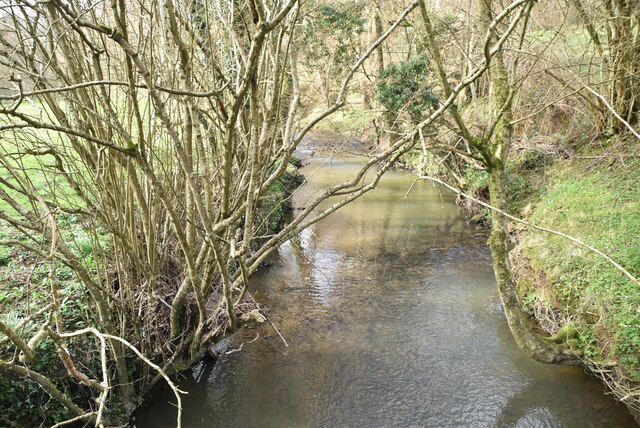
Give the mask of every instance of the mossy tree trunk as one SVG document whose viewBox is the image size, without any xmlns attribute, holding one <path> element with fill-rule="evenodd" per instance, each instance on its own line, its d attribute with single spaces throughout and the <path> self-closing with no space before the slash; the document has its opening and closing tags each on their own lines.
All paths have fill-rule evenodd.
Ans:
<svg viewBox="0 0 640 428">
<path fill-rule="evenodd" d="M 506 218 L 500 213 L 492 210 L 492 229 L 489 241 L 492 255 L 493 265 L 502 305 L 509 327 L 516 342 L 523 351 L 532 358 L 540 362 L 571 365 L 579 365 L 581 362 L 576 351 L 565 342 L 555 343 L 536 333 L 531 320 L 523 310 L 517 293 L 516 284 L 512 277 L 512 272 L 509 259 L 510 242 Z M 505 189 L 506 185 L 504 164 L 502 162 L 488 170 L 489 182 L 490 204 L 505 211 L 506 205 Z"/>
<path fill-rule="evenodd" d="M 517 66 L 517 57 L 511 61 L 508 67 L 502 50 L 498 50 L 492 58 L 488 76 L 491 87 L 491 116 L 485 127 L 485 132 L 479 136 L 473 133 L 465 118 L 461 115 L 459 105 L 453 104 L 448 111 L 456 125 L 459 136 L 468 142 L 473 151 L 472 155 L 483 165 L 488 174 L 490 204 L 507 213 L 507 184 L 505 168 L 513 137 L 513 101 L 517 88 L 513 83 Z M 531 320 L 523 310 L 518 296 L 509 261 L 510 243 L 507 218 L 497 211 L 492 211 L 492 228 L 490 242 L 494 271 L 498 285 L 501 302 L 510 329 L 516 342 L 531 358 L 544 363 L 558 363 L 576 365 L 580 363 L 578 355 L 566 342 L 550 340 L 537 333 Z M 426 47 L 445 95 L 451 93 L 451 89 L 437 44 L 430 18 L 425 2 L 421 0 L 420 4 L 426 35 Z M 477 6 L 481 33 L 489 34 L 489 43 L 496 43 L 498 39 L 492 24 L 495 15 L 492 10 L 492 0 L 478 0 Z M 522 41 L 527 27 L 528 15 L 534 3 L 527 3 L 519 16 L 522 21 Z"/>
<path fill-rule="evenodd" d="M 498 211 L 491 210 L 492 229 L 489 242 L 491 249 L 493 265 L 502 305 L 509 327 L 516 342 L 522 350 L 535 360 L 546 363 L 560 363 L 574 365 L 581 364 L 575 352 L 564 343 L 559 344 L 546 342 L 543 336 L 536 333 L 530 318 L 524 312 L 518 295 L 509 260 L 510 242 L 507 218 Z M 484 164 L 488 174 L 490 204 L 504 212 L 508 212 L 507 201 L 507 182 L 505 169 L 513 137 L 513 101 L 516 88 L 510 83 L 515 73 L 515 67 L 507 68 L 503 52 L 499 50 L 494 57 L 489 76 L 492 87 L 491 109 L 494 120 L 491 126 L 493 134 L 488 137 L 478 138 L 475 143 L 484 160 Z M 480 28 L 488 34 L 492 18 L 492 0 L 478 0 L 478 9 L 480 20 Z"/>
</svg>

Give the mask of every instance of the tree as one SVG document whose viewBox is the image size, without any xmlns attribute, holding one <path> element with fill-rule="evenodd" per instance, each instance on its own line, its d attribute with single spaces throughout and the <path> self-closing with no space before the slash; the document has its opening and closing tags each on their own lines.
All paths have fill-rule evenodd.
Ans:
<svg viewBox="0 0 640 428">
<path fill-rule="evenodd" d="M 431 91 L 431 86 L 426 82 L 429 75 L 429 64 L 427 58 L 417 58 L 397 64 L 393 64 L 381 73 L 376 86 L 377 98 L 387 108 L 389 112 L 397 115 L 401 113 L 408 113 L 412 122 L 416 124 L 421 122 L 432 106 L 436 104 L 437 98 Z"/>
<path fill-rule="evenodd" d="M 619 118 L 632 125 L 638 123 L 640 112 L 640 85 L 637 78 L 640 73 L 640 15 L 637 2 L 622 0 L 613 0 L 601 2 L 594 2 L 579 0 L 568 0 L 567 5 L 574 8 L 598 55 L 599 63 L 595 67 L 600 71 L 593 76 L 588 75 L 582 85 L 594 85 L 605 94 L 604 98 L 614 107 L 609 110 L 601 99 L 596 98 L 594 104 L 602 118 L 603 125 L 617 131 L 626 130 Z M 611 110 L 618 114 L 618 118 Z"/>
<path fill-rule="evenodd" d="M 347 69 L 332 104 L 301 123 L 298 57 L 301 4 L 296 0 L 219 3 L 158 1 L 100 3 L 60 2 L 35 3 L 17 0 L 4 2 L 0 63 L 10 76 L 13 88 L 0 97 L 1 176 L 0 197 L 6 208 L 0 211 L 0 219 L 13 233 L 0 243 L 23 249 L 46 266 L 46 278 L 39 290 L 47 301 L 16 323 L 0 322 L 2 353 L 0 372 L 34 382 L 67 410 L 61 415 L 98 424 L 118 419 L 113 410 L 121 405 L 127 412 L 153 385 L 199 360 L 215 342 L 236 328 L 240 317 L 256 308 L 247 295 L 247 279 L 273 250 L 299 231 L 374 188 L 380 178 L 409 147 L 403 138 L 368 161 L 353 179 L 325 190 L 280 231 L 268 229 L 273 193 L 286 176 L 291 155 L 310 128 L 345 105 L 350 82 L 363 63 L 417 5 L 413 2 Z M 45 349 L 52 349 L 83 394 L 68 395 L 38 362 Z M 77 348 L 98 350 L 95 363 L 78 359 Z M 318 204 L 331 197 L 337 198 L 333 206 L 318 212 Z M 64 290 L 63 278 L 73 278 L 76 292 Z M 69 313 L 73 303 L 84 308 L 80 317 Z M 384 166 L 369 176 L 367 171 L 380 162 Z M 82 372 L 86 362 L 92 371 Z"/>
<path fill-rule="evenodd" d="M 506 217 L 501 213 L 506 211 L 506 181 L 505 168 L 512 142 L 513 130 L 513 104 L 517 89 L 517 75 L 518 57 L 510 58 L 510 67 L 501 48 L 490 58 L 491 66 L 488 75 L 491 88 L 490 117 L 481 134 L 472 131 L 461 113 L 459 103 L 453 101 L 447 112 L 453 121 L 457 135 L 467 142 L 469 149 L 463 155 L 480 163 L 487 173 L 490 204 L 498 209 L 491 212 L 491 231 L 490 242 L 493 264 L 502 304 L 511 331 L 518 345 L 529 355 L 538 361 L 550 363 L 580 364 L 579 355 L 565 343 L 556 343 L 537 334 L 531 326 L 528 317 L 521 308 L 508 257 L 510 242 Z M 479 27 L 485 35 L 483 48 L 485 59 L 492 43 L 500 45 L 507 43 L 509 36 L 517 30 L 519 34 L 515 39 L 515 51 L 521 50 L 529 19 L 534 2 L 516 0 L 499 13 L 494 12 L 492 0 L 478 0 L 477 9 Z M 423 0 L 420 5 L 426 40 L 426 48 L 435 69 L 441 90 L 445 96 L 450 96 L 452 89 L 438 46 L 430 14 Z M 508 15 L 513 15 L 502 34 L 497 33 L 496 21 Z"/>
<path fill-rule="evenodd" d="M 364 3 L 355 0 L 336 2 L 320 2 L 311 5 L 311 16 L 306 17 L 300 46 L 302 54 L 302 65 L 308 70 L 313 70 L 320 84 L 320 90 L 327 106 L 331 105 L 339 87 L 339 82 L 359 55 L 359 35 L 362 31 L 366 21 L 363 17 Z"/>
</svg>

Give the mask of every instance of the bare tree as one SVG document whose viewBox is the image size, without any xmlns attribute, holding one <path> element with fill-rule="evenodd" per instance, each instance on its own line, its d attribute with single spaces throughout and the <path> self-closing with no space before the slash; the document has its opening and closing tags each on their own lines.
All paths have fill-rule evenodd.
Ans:
<svg viewBox="0 0 640 428">
<path fill-rule="evenodd" d="M 412 2 L 346 70 L 332 104 L 314 116 L 301 120 L 297 41 L 302 4 L 297 0 L 232 2 L 114 1 L 109 3 L 4 1 L 3 5 L 0 64 L 8 70 L 13 89 L 0 97 L 1 166 L 0 197 L 9 208 L 0 212 L 0 219 L 20 235 L 1 244 L 19 246 L 49 264 L 49 303 L 16 325 L 0 322 L 3 350 L 0 371 L 32 380 L 68 409 L 75 419 L 105 423 L 104 404 L 117 398 L 130 406 L 160 380 L 191 366 L 218 340 L 237 326 L 239 317 L 255 308 L 247 298 L 247 279 L 274 249 L 297 233 L 374 188 L 383 174 L 446 112 L 455 111 L 457 97 L 488 70 L 530 9 L 529 0 L 516 0 L 499 13 L 485 16 L 483 53 L 457 84 L 447 84 L 443 99 L 417 126 L 367 161 L 352 179 L 323 191 L 278 232 L 270 231 L 264 223 L 270 190 L 287 172 L 288 159 L 307 133 L 322 120 L 344 106 L 353 76 L 419 3 Z M 38 358 L 38 343 L 53 343 L 69 375 L 98 394 L 97 404 L 73 402 L 45 373 L 36 372 L 30 362 Z M 89 312 L 86 328 L 78 330 L 67 322 L 55 270 L 63 267 L 71 271 L 83 288 Z M 481 153 L 472 157 L 498 163 L 508 148 L 508 130 L 501 121 L 513 94 L 500 92 L 502 103 L 494 127 L 503 140 L 469 138 Z M 101 355 L 101 382 L 82 371 L 68 348 L 73 338 L 92 334 Z M 74 226 L 89 237 L 92 246 L 90 258 L 74 240 L 65 221 L 70 215 L 78 219 Z M 335 203 L 319 211 L 319 204 L 332 197 Z M 34 172 L 45 179 L 43 184 L 34 182 Z M 366 174 L 375 165 L 382 165 L 374 174 Z"/>
<path fill-rule="evenodd" d="M 117 398 L 130 407 L 158 381 L 191 366 L 218 340 L 238 325 L 238 316 L 254 309 L 247 297 L 247 278 L 276 247 L 305 227 L 375 187 L 378 180 L 405 149 L 404 140 L 370 160 L 352 180 L 328 189 L 279 232 L 268 230 L 268 193 L 286 173 L 290 156 L 309 130 L 344 105 L 353 74 L 418 4 L 413 2 L 348 69 L 330 106 L 300 124 L 300 93 L 295 40 L 301 5 L 297 0 L 234 2 L 113 1 L 109 3 L 61 2 L 34 3 L 19 0 L 2 2 L 1 63 L 13 88 L 0 97 L 1 166 L 0 197 L 8 207 L 0 216 L 19 236 L 0 243 L 19 247 L 49 264 L 49 304 L 18 325 L 0 324 L 4 349 L 0 371 L 33 380 L 77 418 L 104 424 L 104 402 Z M 35 372 L 31 362 L 38 358 L 38 343 L 52 342 L 71 377 L 100 395 L 99 406 L 74 402 L 44 373 Z M 66 316 L 55 269 L 68 268 L 82 286 L 89 315 L 85 322 L 95 329 L 75 331 Z M 70 350 L 70 339 L 92 333 L 103 354 L 102 382 L 83 372 Z M 90 255 L 84 254 L 66 223 L 70 215 L 77 219 L 74 228 L 90 238 Z M 387 160 L 384 165 L 367 184 L 362 181 L 371 167 Z M 331 197 L 340 197 L 330 208 L 316 213 L 319 203 Z M 34 174 L 44 178 L 44 184 L 35 184 Z M 22 330 L 27 323 L 36 329 Z"/>
<path fill-rule="evenodd" d="M 637 81 L 640 70 L 640 12 L 638 3 L 633 1 L 617 0 L 598 2 L 590 2 L 579 0 L 570 0 L 569 4 L 573 6 L 578 13 L 581 22 L 588 34 L 600 57 L 600 81 L 596 83 L 603 86 L 607 98 L 617 113 L 623 120 L 632 124 L 638 123 L 640 111 L 640 86 Z M 624 129 L 620 121 L 597 99 L 603 114 L 606 118 L 606 124 L 616 130 Z"/>
</svg>

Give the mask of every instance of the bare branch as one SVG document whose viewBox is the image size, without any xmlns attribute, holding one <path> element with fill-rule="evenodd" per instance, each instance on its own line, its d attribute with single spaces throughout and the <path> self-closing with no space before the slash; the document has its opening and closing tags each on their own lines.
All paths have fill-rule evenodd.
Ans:
<svg viewBox="0 0 640 428">
<path fill-rule="evenodd" d="M 534 229 L 562 237 L 583 247 L 603 258 L 614 267 L 634 282 L 640 285 L 640 280 L 634 276 L 626 269 L 602 251 L 590 245 L 579 239 L 558 231 L 533 224 L 525 220 L 515 217 L 504 211 L 485 202 L 471 196 L 435 177 L 421 174 L 420 179 L 429 180 L 437 183 L 460 195 L 481 205 L 504 216 L 505 217 L 518 223 L 523 224 Z"/>
</svg>

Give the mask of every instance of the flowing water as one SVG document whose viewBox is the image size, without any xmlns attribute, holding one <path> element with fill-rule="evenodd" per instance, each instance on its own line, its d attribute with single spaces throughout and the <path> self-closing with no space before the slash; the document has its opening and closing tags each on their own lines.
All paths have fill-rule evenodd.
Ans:
<svg viewBox="0 0 640 428">
<path fill-rule="evenodd" d="M 270 318 L 289 344 L 288 348 L 270 325 L 243 329 L 224 344 L 226 350 L 216 364 L 200 362 L 180 384 L 190 394 L 184 398 L 183 427 L 607 427 L 636 427 L 625 408 L 606 396 L 602 384 L 586 376 L 581 368 L 544 365 L 530 360 L 514 344 L 501 309 L 484 234 L 466 223 L 454 204 L 454 197 L 423 182 L 416 183 L 405 200 L 414 176 L 403 172 L 390 172 L 376 190 L 305 231 L 281 247 L 271 266 L 252 278 L 254 299 L 270 308 Z M 344 156 L 339 160 L 315 159 L 302 170 L 310 181 L 296 192 L 295 205 L 302 206 L 321 189 L 351 177 L 361 160 L 356 156 Z M 135 416 L 136 427 L 175 427 L 175 400 L 170 391 L 160 391 Z"/>
</svg>

